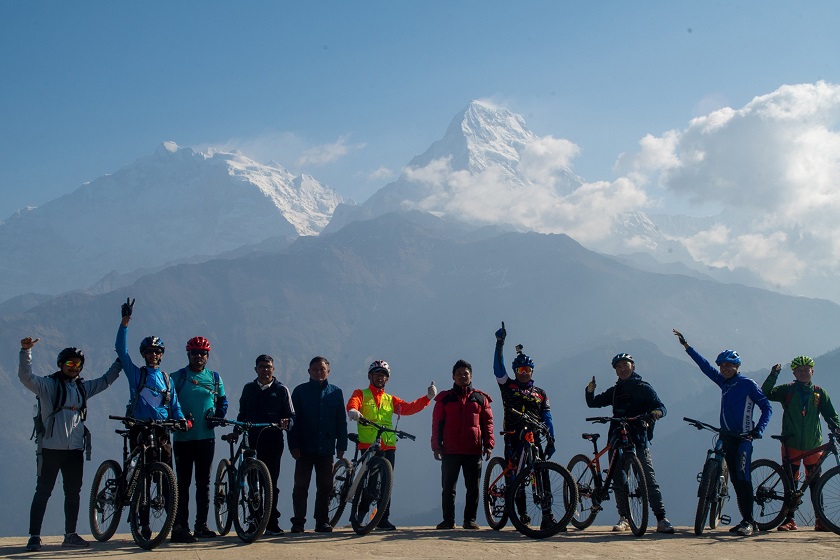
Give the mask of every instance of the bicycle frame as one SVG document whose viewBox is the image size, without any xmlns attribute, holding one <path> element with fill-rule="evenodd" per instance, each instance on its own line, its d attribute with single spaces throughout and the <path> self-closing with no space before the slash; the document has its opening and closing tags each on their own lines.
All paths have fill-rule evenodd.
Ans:
<svg viewBox="0 0 840 560">
<path fill-rule="evenodd" d="M 360 417 L 359 423 L 369 425 L 377 428 L 377 433 L 373 443 L 359 455 L 358 440 L 358 434 L 348 434 L 349 439 L 357 445 L 354 457 L 351 461 L 350 471 L 353 482 L 343 498 L 345 504 L 350 502 L 355 494 L 368 469 L 368 465 L 371 459 L 376 456 L 382 454 L 381 449 L 381 438 L 383 433 L 394 433 L 400 438 L 405 437 L 414 441 L 415 436 L 396 430 L 387 428 Z"/>
<path fill-rule="evenodd" d="M 829 442 L 811 450 L 797 454 L 792 457 L 788 455 L 788 448 L 785 441 L 788 437 L 775 435 L 771 437 L 780 441 L 783 449 L 782 469 L 789 481 L 792 495 L 786 501 L 788 507 L 797 507 L 801 504 L 801 500 L 805 493 L 818 479 L 822 473 L 821 468 L 830 455 L 834 456 L 836 464 L 840 467 L 840 454 L 838 450 L 837 436 L 829 431 Z M 792 467 L 793 462 L 801 461 L 818 453 L 822 454 L 813 469 L 806 469 L 806 475 L 802 480 L 797 479 Z"/>
<path fill-rule="evenodd" d="M 592 417 L 594 418 L 586 418 L 586 421 L 604 423 L 611 421 L 616 421 L 620 422 L 619 434 L 606 444 L 604 448 L 599 452 L 597 446 L 597 434 L 583 434 L 582 437 L 593 442 L 594 458 L 587 464 L 587 468 L 594 467 L 601 482 L 599 490 L 593 498 L 597 498 L 599 510 L 602 509 L 600 503 L 609 500 L 609 491 L 613 487 L 616 473 L 621 471 L 620 467 L 625 453 L 636 454 L 635 446 L 630 440 L 628 424 L 632 419 L 625 418 Z M 614 451 L 609 460 L 605 478 L 601 469 L 600 457 L 612 450 Z"/>
</svg>

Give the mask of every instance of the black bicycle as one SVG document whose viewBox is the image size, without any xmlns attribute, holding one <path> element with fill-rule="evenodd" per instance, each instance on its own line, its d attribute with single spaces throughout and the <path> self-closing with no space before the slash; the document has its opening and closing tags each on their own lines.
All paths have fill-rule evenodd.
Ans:
<svg viewBox="0 0 840 560">
<path fill-rule="evenodd" d="M 92 536 L 102 542 L 109 540 L 117 530 L 124 506 L 129 505 L 129 522 L 133 539 L 143 549 L 150 550 L 162 543 L 167 537 L 174 523 L 178 502 L 177 486 L 174 472 L 168 464 L 161 462 L 158 436 L 161 430 L 169 431 L 181 427 L 177 420 L 144 420 L 126 417 L 109 416 L 110 419 L 123 422 L 129 429 L 115 431 L 123 437 L 123 450 L 122 465 L 114 460 L 106 460 L 98 468 L 94 476 L 90 495 L 89 516 Z M 128 442 L 132 426 L 140 429 L 136 442 Z"/>
<path fill-rule="evenodd" d="M 618 422 L 619 428 L 612 440 L 599 452 L 597 444 L 599 433 L 583 433 L 582 438 L 593 442 L 594 456 L 591 460 L 585 453 L 574 456 L 569 463 L 568 468 L 577 484 L 579 496 L 578 508 L 571 522 L 574 527 L 581 530 L 590 526 L 603 508 L 602 504 L 609 499 L 611 489 L 615 492 L 619 510 L 627 511 L 627 520 L 634 535 L 641 536 L 646 532 L 648 521 L 648 489 L 643 469 L 630 436 L 629 422 L 642 421 L 636 417 L 592 417 L 585 420 L 594 423 Z M 600 459 L 607 451 L 612 451 L 605 478 L 602 474 Z"/>
<path fill-rule="evenodd" d="M 348 434 L 348 439 L 356 444 L 356 450 L 352 461 L 345 458 L 338 459 L 333 468 L 333 486 L 329 503 L 329 523 L 335 528 L 348 502 L 352 501 L 350 520 L 356 534 L 365 535 L 377 527 L 390 501 L 393 484 L 393 470 L 389 461 L 381 453 L 381 436 L 386 433 L 393 433 L 397 438 L 415 440 L 415 436 L 399 430 L 388 428 L 360 416 L 359 424 L 376 428 L 377 432 L 374 443 L 360 453 L 358 434 Z"/>
<path fill-rule="evenodd" d="M 229 444 L 229 458 L 221 458 L 217 468 L 214 489 L 213 500 L 216 522 L 219 533 L 223 536 L 228 534 L 233 524 L 239 538 L 246 543 L 252 543 L 262 536 L 269 522 L 272 509 L 273 489 L 270 472 L 264 463 L 256 458 L 256 451 L 250 447 L 248 431 L 254 428 L 281 429 L 277 423 L 259 423 L 243 422 L 221 418 L 207 417 L 207 421 L 217 426 L 234 426 L 234 432 L 220 436 L 222 440 Z M 241 434 L 242 438 L 239 447 L 235 448 Z"/>
<path fill-rule="evenodd" d="M 711 431 L 715 434 L 713 447 L 708 450 L 702 471 L 698 475 L 697 479 L 699 483 L 698 492 L 698 501 L 694 525 L 694 531 L 696 535 L 700 535 L 704 532 L 707 522 L 710 529 L 715 529 L 719 524 L 730 525 L 731 517 L 722 514 L 724 502 L 729 499 L 728 486 L 729 474 L 723 451 L 723 442 L 720 436 L 721 432 L 720 428 L 687 417 L 682 419 L 699 430 L 705 429 Z"/>
</svg>

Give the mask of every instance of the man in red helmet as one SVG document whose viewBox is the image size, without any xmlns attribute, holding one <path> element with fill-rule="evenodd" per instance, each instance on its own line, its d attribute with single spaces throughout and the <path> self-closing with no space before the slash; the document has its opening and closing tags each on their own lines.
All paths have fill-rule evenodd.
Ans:
<svg viewBox="0 0 840 560">
<path fill-rule="evenodd" d="M 171 374 L 172 384 L 185 415 L 192 415 L 195 424 L 190 431 L 173 433 L 175 462 L 178 485 L 179 505 L 171 538 L 171 542 L 195 542 L 196 538 L 213 538 L 217 534 L 206 526 L 210 504 L 210 483 L 215 443 L 214 427 L 205 420 L 206 416 L 224 417 L 228 406 L 224 385 L 218 373 L 206 367 L 211 347 L 209 340 L 198 336 L 190 339 L 186 345 L 189 365 Z M 189 529 L 189 490 L 194 469 L 195 473 L 196 497 L 196 514 L 193 534 Z"/>
</svg>

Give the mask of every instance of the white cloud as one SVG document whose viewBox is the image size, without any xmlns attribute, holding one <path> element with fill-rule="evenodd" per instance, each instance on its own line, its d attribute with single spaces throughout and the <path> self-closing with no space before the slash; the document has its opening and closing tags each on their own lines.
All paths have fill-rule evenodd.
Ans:
<svg viewBox="0 0 840 560">
<path fill-rule="evenodd" d="M 371 172 L 367 175 L 367 179 L 371 181 L 380 181 L 390 179 L 396 176 L 395 172 L 391 169 L 384 166 L 380 166 L 380 167 Z"/>
<path fill-rule="evenodd" d="M 336 142 L 313 147 L 306 150 L 297 158 L 296 163 L 299 167 L 312 166 L 317 166 L 335 162 L 353 151 L 361 150 L 365 147 L 365 143 L 355 144 L 348 144 L 347 136 L 342 136 Z"/>
</svg>

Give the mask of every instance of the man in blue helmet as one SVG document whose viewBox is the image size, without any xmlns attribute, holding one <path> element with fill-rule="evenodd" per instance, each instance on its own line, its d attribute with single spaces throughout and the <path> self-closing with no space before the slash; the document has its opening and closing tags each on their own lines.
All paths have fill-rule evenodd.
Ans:
<svg viewBox="0 0 840 560">
<path fill-rule="evenodd" d="M 551 437 L 544 451 L 546 460 L 556 452 L 553 441 L 554 431 L 548 396 L 544 390 L 536 386 L 532 378 L 535 366 L 534 361 L 522 352 L 522 345 L 516 347 L 517 354 L 512 363 L 515 378 L 510 378 L 504 365 L 503 348 L 506 336 L 506 329 L 502 321 L 502 327 L 495 332 L 496 340 L 493 365 L 495 377 L 501 392 L 504 415 L 503 422 L 505 432 L 515 432 L 512 434 L 506 433 L 504 437 L 504 456 L 507 461 L 518 455 L 522 446 L 517 434 L 526 424 L 520 415 L 509 412 L 514 410 L 539 419 L 547 426 Z M 522 497 L 517 496 L 517 509 L 524 512 L 524 503 L 519 502 Z M 522 515 L 524 519 L 528 515 Z"/>
<path fill-rule="evenodd" d="M 718 355 L 715 362 L 719 367 L 719 371 L 689 345 L 683 335 L 674 328 L 673 333 L 704 374 L 721 388 L 722 394 L 720 420 L 724 455 L 737 498 L 739 510 L 743 518 L 740 524 L 729 530 L 743 536 L 752 536 L 757 530 L 753 517 L 754 497 L 750 470 L 753 439 L 760 439 L 769 422 L 772 412 L 772 408 L 767 398 L 754 381 L 740 374 L 738 370 L 741 364 L 740 354 L 733 350 L 725 350 Z M 756 405 L 761 409 L 761 416 L 756 424 L 753 420 L 753 412 Z"/>
<path fill-rule="evenodd" d="M 589 408 L 612 406 L 614 417 L 644 417 L 643 421 L 630 424 L 631 437 L 642 465 L 647 484 L 649 500 L 657 520 L 657 532 L 671 534 L 676 532 L 667 517 L 659 485 L 656 479 L 649 446 L 649 442 L 653 436 L 653 423 L 667 414 L 666 408 L 651 385 L 645 381 L 635 371 L 635 363 L 631 354 L 621 353 L 612 358 L 611 364 L 617 375 L 616 384 L 600 394 L 595 395 L 596 382 L 594 375 L 585 390 L 586 403 Z M 612 530 L 617 532 L 629 531 L 628 511 L 623 511 L 619 505 L 619 520 Z M 611 441 L 621 424 L 612 422 L 608 436 Z M 626 485 L 620 484 L 615 491 L 627 493 Z M 621 500 L 616 500 L 617 504 L 621 504 Z"/>
</svg>

